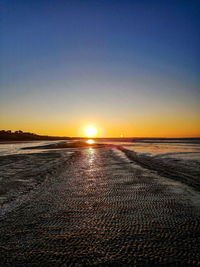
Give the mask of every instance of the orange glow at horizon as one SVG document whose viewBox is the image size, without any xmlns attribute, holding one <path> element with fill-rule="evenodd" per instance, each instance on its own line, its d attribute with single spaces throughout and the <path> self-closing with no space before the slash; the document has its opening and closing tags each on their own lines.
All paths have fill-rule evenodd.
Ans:
<svg viewBox="0 0 200 267">
<path fill-rule="evenodd" d="M 184 114 L 181 116 L 173 116 L 170 114 L 164 115 L 160 114 L 151 118 L 135 114 L 134 117 L 127 115 L 122 118 L 118 117 L 113 118 L 108 116 L 108 118 L 97 116 L 93 119 L 89 118 L 89 124 L 84 117 L 84 119 L 75 117 L 71 117 L 66 119 L 65 115 L 58 117 L 57 116 L 51 117 L 45 117 L 39 116 L 35 119 L 31 117 L 27 117 L 14 116 L 7 119 L 0 119 L 1 129 L 14 131 L 21 130 L 25 132 L 30 132 L 41 135 L 75 137 L 87 137 L 88 139 L 96 137 L 103 138 L 116 137 L 118 138 L 123 136 L 125 138 L 130 137 L 164 137 L 169 138 L 200 137 L 200 126 L 198 114 L 194 116 L 188 114 Z M 84 129 L 88 126 L 93 126 L 96 128 L 97 132 L 96 136 L 86 136 L 84 133 Z"/>
</svg>

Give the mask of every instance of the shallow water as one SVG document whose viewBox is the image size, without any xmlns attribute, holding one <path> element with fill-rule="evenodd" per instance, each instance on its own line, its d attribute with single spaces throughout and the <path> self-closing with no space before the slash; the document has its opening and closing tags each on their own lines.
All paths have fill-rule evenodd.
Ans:
<svg viewBox="0 0 200 267">
<path fill-rule="evenodd" d="M 23 142 L 12 142 L 0 143 L 0 156 L 12 155 L 17 154 L 21 154 L 36 153 L 44 151 L 44 149 L 40 149 L 34 150 L 30 149 L 23 150 L 23 148 L 28 147 L 42 146 L 52 144 L 54 144 L 62 141 L 25 141 Z"/>
<path fill-rule="evenodd" d="M 109 144 L 120 145 L 126 148 L 126 149 L 134 151 L 138 153 L 153 156 L 165 158 L 175 158 L 185 160 L 192 160 L 199 161 L 200 163 L 200 141 L 199 139 L 187 140 L 189 141 L 181 140 L 175 140 L 167 139 L 161 142 L 158 138 L 153 140 L 144 140 L 140 142 L 139 141 L 135 142 L 136 141 L 128 142 L 117 142 L 110 140 L 103 143 L 105 143 Z"/>
<path fill-rule="evenodd" d="M 191 160 L 200 161 L 200 139 L 186 140 L 181 139 L 177 140 L 165 139 L 167 140 L 161 140 L 157 139 L 151 140 L 132 141 L 127 142 L 117 141 L 117 143 L 115 139 L 105 140 L 98 139 L 93 141 L 95 142 L 122 146 L 125 148 L 133 151 L 140 154 L 143 154 L 155 157 L 166 158 L 175 158 L 185 160 Z M 0 156 L 18 154 L 36 153 L 44 151 L 44 149 L 38 150 L 40 149 L 34 150 L 30 149 L 23 150 L 22 148 L 28 147 L 41 146 L 49 145 L 50 144 L 55 144 L 63 141 L 28 141 L 26 142 L 20 142 L 0 143 Z M 71 142 L 73 141 L 68 141 L 64 140 L 64 142 Z"/>
</svg>

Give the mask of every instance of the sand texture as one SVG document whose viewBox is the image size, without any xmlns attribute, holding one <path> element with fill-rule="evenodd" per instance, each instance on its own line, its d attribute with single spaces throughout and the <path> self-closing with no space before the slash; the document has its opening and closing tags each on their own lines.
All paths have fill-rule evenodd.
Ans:
<svg viewBox="0 0 200 267">
<path fill-rule="evenodd" d="M 116 266 L 196 266 L 200 264 L 200 226 L 199 193 L 177 181 L 165 177 L 152 170 L 148 170 L 136 164 L 133 158 L 129 160 L 118 150 L 101 147 L 86 148 L 76 149 L 69 155 L 63 150 L 45 153 L 43 155 L 43 164 L 32 156 L 32 163 L 24 164 L 24 172 L 22 176 L 29 178 L 29 174 L 34 175 L 27 166 L 33 166 L 38 162 L 35 175 L 38 176 L 38 171 L 43 174 L 37 186 L 24 193 L 24 200 L 15 205 L 10 203 L 15 203 L 20 198 L 20 194 L 13 200 L 7 198 L 0 222 L 1 233 L 0 260 L 0 266 L 63 266 Z M 8 194 L 6 185 L 4 194 Z M 12 158 L 9 158 L 11 166 L 12 168 Z M 25 155 L 30 159 L 32 155 Z"/>
</svg>

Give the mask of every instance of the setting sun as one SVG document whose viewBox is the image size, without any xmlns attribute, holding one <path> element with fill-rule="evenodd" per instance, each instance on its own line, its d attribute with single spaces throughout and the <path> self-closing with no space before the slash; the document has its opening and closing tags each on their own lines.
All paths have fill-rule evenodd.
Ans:
<svg viewBox="0 0 200 267">
<path fill-rule="evenodd" d="M 86 126 L 83 131 L 85 137 L 96 137 L 98 132 L 97 128 L 93 126 L 89 125 L 91 126 Z"/>
</svg>

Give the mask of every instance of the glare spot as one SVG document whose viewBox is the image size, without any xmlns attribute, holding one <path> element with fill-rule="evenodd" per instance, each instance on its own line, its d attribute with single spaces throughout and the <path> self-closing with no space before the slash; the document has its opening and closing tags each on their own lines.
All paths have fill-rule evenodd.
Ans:
<svg viewBox="0 0 200 267">
<path fill-rule="evenodd" d="M 86 141 L 88 144 L 94 144 L 94 140 L 90 139 Z"/>
</svg>

